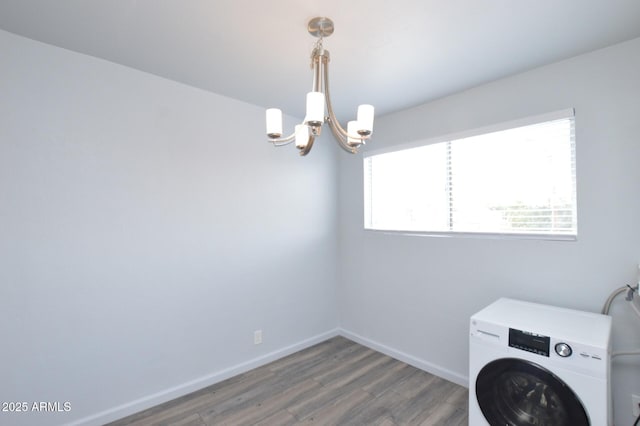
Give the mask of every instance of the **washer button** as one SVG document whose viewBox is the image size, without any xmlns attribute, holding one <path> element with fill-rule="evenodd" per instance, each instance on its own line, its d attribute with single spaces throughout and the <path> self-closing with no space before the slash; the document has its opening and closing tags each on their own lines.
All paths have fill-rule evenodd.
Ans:
<svg viewBox="0 0 640 426">
<path fill-rule="evenodd" d="M 568 344 L 564 343 L 557 343 L 555 346 L 555 350 L 558 355 L 562 357 L 568 357 L 572 354 L 572 350 L 570 346 Z"/>
</svg>

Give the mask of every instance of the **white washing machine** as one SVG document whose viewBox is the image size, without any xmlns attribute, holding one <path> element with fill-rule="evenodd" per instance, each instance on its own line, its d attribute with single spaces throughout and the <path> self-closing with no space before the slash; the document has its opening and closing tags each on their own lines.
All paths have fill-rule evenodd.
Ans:
<svg viewBox="0 0 640 426">
<path fill-rule="evenodd" d="M 469 426 L 522 426 L 527 425 L 550 426 L 597 426 L 612 425 L 610 405 L 610 348 L 611 320 L 609 316 L 502 298 L 470 317 Z"/>
</svg>

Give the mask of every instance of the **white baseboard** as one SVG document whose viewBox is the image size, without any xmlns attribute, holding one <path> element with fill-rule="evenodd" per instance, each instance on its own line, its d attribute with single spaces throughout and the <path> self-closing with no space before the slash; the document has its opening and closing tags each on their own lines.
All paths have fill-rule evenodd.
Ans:
<svg viewBox="0 0 640 426">
<path fill-rule="evenodd" d="M 234 366 L 189 382 L 184 383 L 162 391 L 72 422 L 68 426 L 98 426 L 144 410 L 209 386 L 266 364 L 331 338 L 339 335 L 430 373 L 465 387 L 468 387 L 468 378 L 459 374 L 426 361 L 361 336 L 357 334 L 341 328 L 332 330 Z"/>
<path fill-rule="evenodd" d="M 144 410 L 209 386 L 261 366 L 339 335 L 339 329 L 334 329 L 294 344 L 220 371 L 139 399 L 72 422 L 68 426 L 98 426 Z"/>
<path fill-rule="evenodd" d="M 445 379 L 462 386 L 468 388 L 468 377 L 457 373 L 419 358 L 413 356 L 397 350 L 344 329 L 340 328 L 338 334 L 365 346 L 420 369 Z"/>
</svg>

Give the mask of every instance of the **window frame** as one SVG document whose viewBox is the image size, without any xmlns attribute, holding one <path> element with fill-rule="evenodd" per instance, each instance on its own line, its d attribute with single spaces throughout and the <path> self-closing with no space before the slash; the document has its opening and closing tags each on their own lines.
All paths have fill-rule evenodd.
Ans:
<svg viewBox="0 0 640 426">
<path fill-rule="evenodd" d="M 494 239 L 539 240 L 564 241 L 578 241 L 578 224 L 577 151 L 575 123 L 575 108 L 567 108 L 560 110 L 536 115 L 453 133 L 372 150 L 367 150 L 363 155 L 363 197 L 363 229 L 368 232 L 396 235 L 419 236 L 450 238 Z M 573 204 L 575 224 L 574 233 L 570 234 L 555 233 L 513 232 L 490 232 L 476 231 L 470 232 L 447 230 L 449 231 L 428 231 L 379 229 L 367 227 L 367 196 L 366 167 L 368 158 L 382 154 L 392 153 L 434 144 L 450 142 L 461 139 L 527 126 L 563 119 L 573 119 L 573 125 L 572 158 L 574 170 L 573 179 Z"/>
</svg>

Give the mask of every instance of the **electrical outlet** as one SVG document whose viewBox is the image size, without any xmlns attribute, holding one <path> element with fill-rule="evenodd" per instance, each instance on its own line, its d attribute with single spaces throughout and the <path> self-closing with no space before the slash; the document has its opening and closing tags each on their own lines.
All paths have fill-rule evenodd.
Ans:
<svg viewBox="0 0 640 426">
<path fill-rule="evenodd" d="M 258 330 L 254 331 L 254 344 L 257 345 L 262 343 L 262 330 Z"/>
<path fill-rule="evenodd" d="M 636 418 L 639 416 L 640 416 L 640 396 L 632 394 L 633 413 L 633 417 Z"/>
</svg>

